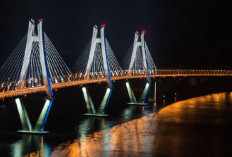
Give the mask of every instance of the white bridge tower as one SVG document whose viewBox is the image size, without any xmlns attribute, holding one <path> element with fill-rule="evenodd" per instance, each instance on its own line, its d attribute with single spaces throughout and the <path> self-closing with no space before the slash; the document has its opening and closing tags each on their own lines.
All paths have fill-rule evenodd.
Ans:
<svg viewBox="0 0 232 157">
<path fill-rule="evenodd" d="M 37 26 L 38 31 L 37 35 L 35 32 L 35 24 L 34 20 L 30 20 L 29 23 L 28 31 L 27 35 L 27 39 L 24 56 L 22 67 L 20 74 L 18 83 L 17 88 L 17 90 L 27 90 L 26 88 L 24 89 L 29 64 L 31 55 L 33 51 L 33 44 L 38 44 L 39 49 L 38 52 L 40 64 L 42 70 L 42 74 L 43 84 L 41 88 L 43 88 L 46 93 L 48 97 L 48 98 L 45 103 L 41 113 L 34 128 L 32 126 L 24 104 L 21 102 L 20 98 L 15 99 L 15 100 L 19 114 L 23 129 L 18 132 L 31 133 L 48 133 L 45 131 L 43 131 L 49 112 L 53 101 L 53 92 L 51 86 L 50 78 L 47 63 L 45 48 L 44 35 L 42 24 L 44 19 L 40 19 Z"/>
<path fill-rule="evenodd" d="M 96 111 L 93 103 L 89 93 L 87 87 L 82 87 L 82 89 L 88 112 L 86 115 L 99 116 L 107 116 L 105 113 L 105 111 L 107 107 L 113 88 L 113 84 L 111 79 L 111 75 L 107 53 L 106 43 L 105 32 L 105 25 L 102 25 L 100 31 L 100 37 L 97 37 L 98 33 L 98 27 L 96 26 L 93 27 L 93 31 L 89 56 L 85 73 L 86 79 L 89 79 L 89 77 L 92 65 L 94 64 L 93 61 L 95 53 L 96 53 L 97 45 L 100 45 L 100 51 L 103 63 L 104 71 L 104 77 L 106 80 L 108 86 L 106 90 L 106 92 L 100 105 L 97 111 Z"/>
<path fill-rule="evenodd" d="M 146 43 L 144 39 L 145 31 L 141 31 L 143 32 L 140 34 L 140 41 L 139 38 L 139 34 L 137 31 L 135 34 L 133 46 L 131 58 L 130 65 L 129 63 L 128 75 L 130 76 L 137 72 L 137 71 L 141 71 L 145 76 L 147 80 L 147 82 L 143 91 L 138 101 L 136 99 L 133 91 L 128 80 L 126 83 L 126 85 L 128 93 L 130 99 L 130 103 L 127 104 L 144 105 L 148 105 L 145 102 L 151 83 L 150 72 L 149 68 L 147 52 L 147 48 Z M 133 69 L 133 68 L 135 65 L 136 60 L 140 60 L 141 68 L 138 70 Z M 140 55 L 141 57 L 142 58 L 137 57 Z M 139 54 L 137 53 L 142 53 L 140 54 Z"/>
</svg>

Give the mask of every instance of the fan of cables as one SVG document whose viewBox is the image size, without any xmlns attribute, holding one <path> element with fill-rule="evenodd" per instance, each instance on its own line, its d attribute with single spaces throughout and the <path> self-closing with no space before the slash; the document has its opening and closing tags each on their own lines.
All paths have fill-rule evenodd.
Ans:
<svg viewBox="0 0 232 157">
<path fill-rule="evenodd" d="M 52 84 L 53 83 L 57 83 L 67 81 L 69 80 L 72 74 L 70 70 L 66 64 L 63 60 L 58 52 L 46 34 L 44 34 L 45 45 L 45 49 L 47 62 L 49 72 Z"/>
<path fill-rule="evenodd" d="M 124 73 L 128 73 L 131 69 L 132 74 L 133 75 L 141 75 L 145 74 L 146 70 L 147 70 L 144 65 L 143 57 L 142 52 L 142 48 L 141 46 L 137 47 L 136 52 L 133 57 L 133 45 L 134 45 L 133 43 L 130 47 L 123 60 L 123 62 L 122 64 L 124 69 L 126 69 Z M 154 74 L 155 73 L 157 69 L 147 45 L 145 41 L 145 55 L 146 59 L 145 64 L 146 62 L 150 73 L 150 74 Z M 132 66 L 130 70 L 129 67 L 131 63 L 132 65 Z M 134 62 L 133 60 L 134 58 Z"/>
<path fill-rule="evenodd" d="M 105 76 L 105 71 L 108 69 L 105 69 L 104 64 L 102 53 L 102 48 L 100 43 L 97 43 L 96 46 L 93 57 L 91 66 L 89 74 L 87 71 L 87 66 L 89 61 L 90 62 L 89 56 L 90 57 L 91 40 L 84 50 L 81 54 L 80 58 L 77 61 L 75 65 L 74 71 L 75 73 L 75 79 L 78 80 L 91 79 L 95 79 L 104 78 Z M 113 77 L 120 76 L 120 74 L 122 70 L 109 44 L 109 43 L 106 38 L 106 51 L 108 64 L 107 62 L 106 66 L 110 66 L 109 67 L 110 72 Z"/>
<path fill-rule="evenodd" d="M 154 62 L 150 52 L 146 43 L 145 41 L 145 52 L 146 50 L 145 54 L 146 52 L 147 61 L 149 68 L 150 75 L 151 74 L 156 74 L 157 70 L 157 68 Z"/>
<path fill-rule="evenodd" d="M 40 51 L 39 41 L 33 41 L 29 50 L 31 50 L 30 55 L 25 57 L 26 46 L 27 40 L 27 36 L 26 34 L 5 62 L 0 69 L 0 91 L 16 90 L 18 86 L 20 78 L 20 74 L 22 70 L 23 64 L 28 63 L 25 70 L 26 71 L 24 88 L 30 88 L 39 86 L 43 86 L 43 82 L 42 69 L 40 60 L 40 56 L 39 49 Z M 50 80 L 52 84 L 66 81 L 71 77 L 71 72 L 59 54 L 50 40 L 44 32 L 44 46 L 45 48 L 48 71 L 50 76 Z"/>
<path fill-rule="evenodd" d="M 0 89 L 1 93 L 3 91 L 13 90 L 16 88 L 16 84 L 18 83 L 19 78 L 23 62 L 24 54 L 26 46 L 27 38 L 27 34 L 26 34 L 13 51 L 10 56 L 9 56 L 1 67 L 0 70 Z"/>
</svg>

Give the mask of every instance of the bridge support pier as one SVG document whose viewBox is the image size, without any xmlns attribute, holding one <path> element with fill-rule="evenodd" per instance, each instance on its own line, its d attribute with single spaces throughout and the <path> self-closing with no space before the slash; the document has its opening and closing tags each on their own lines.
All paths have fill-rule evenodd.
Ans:
<svg viewBox="0 0 232 157">
<path fill-rule="evenodd" d="M 33 128 L 25 107 L 24 105 L 19 98 L 15 99 L 15 100 L 19 114 L 19 115 L 23 130 L 19 130 L 18 132 L 20 133 L 37 134 L 41 134 L 48 133 L 48 131 L 44 131 L 44 129 L 50 110 L 51 107 L 53 102 L 53 98 L 50 100 L 47 99 L 42 110 L 35 126 L 33 130 Z"/>
<path fill-rule="evenodd" d="M 96 111 L 90 95 L 87 88 L 85 87 L 83 87 L 82 90 L 86 104 L 87 109 L 88 111 L 89 112 L 84 115 L 91 116 L 104 117 L 109 115 L 104 113 L 106 112 L 105 111 L 108 105 L 109 101 L 113 88 L 108 87 L 106 90 L 106 92 L 100 105 L 97 111 L 96 113 Z"/>
<path fill-rule="evenodd" d="M 147 82 L 143 91 L 140 97 L 139 101 L 137 101 L 134 95 L 134 93 L 130 86 L 129 82 L 126 82 L 126 85 L 128 93 L 130 100 L 131 101 L 127 104 L 138 105 L 145 106 L 149 104 L 145 103 L 146 99 L 151 83 Z"/>
<path fill-rule="evenodd" d="M 153 91 L 154 89 L 153 94 L 150 89 L 150 91 L 151 95 L 150 93 L 149 100 L 147 101 L 152 102 L 156 102 L 157 96 L 157 86 L 155 80 L 154 83 L 154 88 Z"/>
</svg>

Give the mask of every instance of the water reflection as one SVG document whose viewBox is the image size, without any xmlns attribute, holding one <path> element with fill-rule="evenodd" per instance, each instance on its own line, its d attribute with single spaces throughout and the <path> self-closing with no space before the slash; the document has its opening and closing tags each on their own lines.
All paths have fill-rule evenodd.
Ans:
<svg viewBox="0 0 232 157">
<path fill-rule="evenodd" d="M 219 94 L 214 94 L 186 100 L 175 103 L 160 110 L 159 114 L 153 113 L 138 119 L 133 120 L 128 122 L 95 132 L 93 134 L 83 133 L 86 137 L 79 139 L 77 139 L 71 142 L 62 143 L 52 151 L 51 156 L 68 156 L 73 157 L 84 156 L 151 156 L 155 154 L 163 156 L 185 156 L 189 154 L 189 152 L 196 155 L 201 156 L 206 149 L 217 146 L 222 150 L 226 152 L 226 149 L 222 148 L 230 141 L 223 137 L 219 139 L 221 132 L 212 130 L 208 125 L 218 125 L 217 119 L 221 119 L 220 125 L 225 124 L 231 125 L 231 121 L 228 122 L 227 117 L 219 116 L 213 112 L 211 113 L 212 110 L 224 111 L 228 105 L 228 100 L 231 100 L 232 94 L 230 93 L 223 93 Z M 125 115 L 130 115 L 133 110 L 125 110 Z M 208 152 L 209 155 L 215 153 L 215 151 Z M 221 143 L 216 142 L 220 139 Z"/>
<path fill-rule="evenodd" d="M 134 114 L 136 111 L 136 107 L 132 105 L 128 107 L 123 111 L 123 114 L 124 118 L 131 118 Z"/>
<path fill-rule="evenodd" d="M 107 125 L 106 127 L 105 122 L 105 118 L 92 117 L 88 117 L 82 121 L 77 128 L 77 132 L 79 135 L 78 137 L 82 139 L 83 138 L 90 134 L 92 134 L 97 131 L 102 130 L 111 126 Z"/>
<path fill-rule="evenodd" d="M 155 108 L 131 106 L 128 107 L 123 111 L 121 116 L 125 119 L 130 120 L 123 123 L 122 122 L 115 124 L 117 120 L 117 116 L 112 118 L 114 119 L 106 118 L 86 117 L 76 128 L 77 135 L 70 140 L 63 140 L 66 142 L 58 142 L 52 145 L 53 149 L 45 142 L 43 136 L 22 135 L 22 139 L 12 145 L 12 156 L 42 156 L 63 157 L 67 156 L 71 157 L 100 156 L 152 156 L 156 155 L 161 156 L 214 156 L 225 156 L 230 150 L 232 143 L 231 137 L 232 125 L 232 93 L 222 93 L 218 94 L 215 94 L 203 96 L 182 101 L 177 102 L 161 109 L 158 113 L 154 112 Z M 129 119 L 136 116 L 134 115 L 144 115 L 143 117 L 131 120 Z"/>
<path fill-rule="evenodd" d="M 232 101 L 231 103 L 232 93 L 221 93 L 219 94 L 213 94 L 199 97 L 177 102 L 171 105 L 160 110 L 158 116 L 160 120 L 159 125 L 159 134 L 158 139 L 155 146 L 156 154 L 163 156 L 227 156 L 232 154 L 229 148 L 231 146 L 232 116 L 231 117 L 232 109 Z"/>
<path fill-rule="evenodd" d="M 155 135 L 157 126 L 156 116 L 157 115 L 153 114 L 148 115 L 148 116 L 127 122 L 113 127 L 109 129 L 102 130 L 89 135 L 84 138 L 75 140 L 71 143 L 63 143 L 54 149 L 51 156 L 76 156 L 74 157 L 81 156 L 102 156 L 121 155 L 119 154 L 127 155 L 131 155 L 141 153 L 141 155 L 152 151 L 153 144 L 156 137 Z M 155 134 L 149 134 L 149 132 L 153 132 Z"/>
<path fill-rule="evenodd" d="M 44 141 L 44 137 L 39 135 L 30 135 L 24 134 L 20 140 L 11 145 L 12 155 L 12 156 L 17 157 L 27 156 L 39 157 L 45 157 L 50 155 L 51 153 L 51 147 Z"/>
</svg>

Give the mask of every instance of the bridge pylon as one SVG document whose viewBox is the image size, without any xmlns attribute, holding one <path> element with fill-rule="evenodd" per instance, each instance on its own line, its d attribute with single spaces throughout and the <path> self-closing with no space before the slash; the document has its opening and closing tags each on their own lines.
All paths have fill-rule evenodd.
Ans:
<svg viewBox="0 0 232 157">
<path fill-rule="evenodd" d="M 90 75 L 94 73 L 103 73 L 103 75 L 107 84 L 107 88 L 105 94 L 101 103 L 97 111 L 96 111 L 90 95 L 87 87 L 86 86 L 82 87 L 82 90 L 86 104 L 87 109 L 88 111 L 89 112 L 84 115 L 95 116 L 107 116 L 107 114 L 105 114 L 105 111 L 109 102 L 110 97 L 113 89 L 113 84 L 111 78 L 111 73 L 110 71 L 108 51 L 107 47 L 108 43 L 106 42 L 105 33 L 105 25 L 102 25 L 100 31 L 100 37 L 96 37 L 98 36 L 98 27 L 96 26 L 93 27 L 93 32 L 91 42 L 90 50 L 87 64 L 85 74 L 86 79 L 88 80 L 90 79 Z M 94 62 L 95 62 L 94 57 L 95 57 L 97 56 L 99 57 L 97 62 L 101 62 L 103 69 L 99 72 L 100 71 L 95 72 L 91 72 L 91 69 L 96 66 Z"/>
<path fill-rule="evenodd" d="M 131 56 L 131 60 L 129 65 L 128 74 L 129 76 L 136 75 L 143 75 L 143 77 L 145 77 L 147 81 L 146 82 L 145 87 L 138 101 L 136 99 L 133 91 L 128 80 L 126 83 L 126 86 L 130 100 L 131 101 L 127 104 L 142 105 L 147 105 L 147 103 L 145 103 L 148 93 L 151 83 L 150 71 L 150 66 L 152 66 L 151 68 L 156 68 L 152 59 L 150 55 L 150 53 L 147 47 L 146 43 L 144 39 L 145 31 L 142 31 L 140 35 L 140 41 L 139 38 L 139 34 L 137 31 L 135 34 L 133 45 L 132 53 Z"/>
<path fill-rule="evenodd" d="M 46 100 L 40 115 L 34 128 L 32 126 L 28 115 L 25 107 L 20 98 L 16 98 L 15 100 L 19 114 L 19 115 L 22 125 L 23 130 L 19 130 L 18 132 L 25 133 L 33 133 L 33 134 L 37 133 L 41 134 L 42 133 L 48 133 L 47 131 L 43 131 L 49 112 L 53 102 L 53 93 L 51 85 L 50 78 L 47 61 L 45 49 L 45 45 L 43 27 L 42 28 L 43 19 L 40 19 L 37 25 L 37 35 L 35 32 L 35 23 L 32 19 L 29 21 L 29 25 L 28 29 L 26 46 L 25 48 L 23 62 L 22 67 L 19 78 L 18 84 L 16 88 L 16 90 L 27 90 L 25 89 L 24 88 L 25 84 L 27 75 L 27 72 L 29 68 L 29 64 L 32 53 L 36 53 L 38 51 L 39 59 L 40 64 L 42 73 L 43 86 L 40 88 L 43 88 L 46 93 L 48 97 Z M 37 44 L 38 50 L 37 51 L 33 49 L 35 44 L 36 46 Z"/>
</svg>

